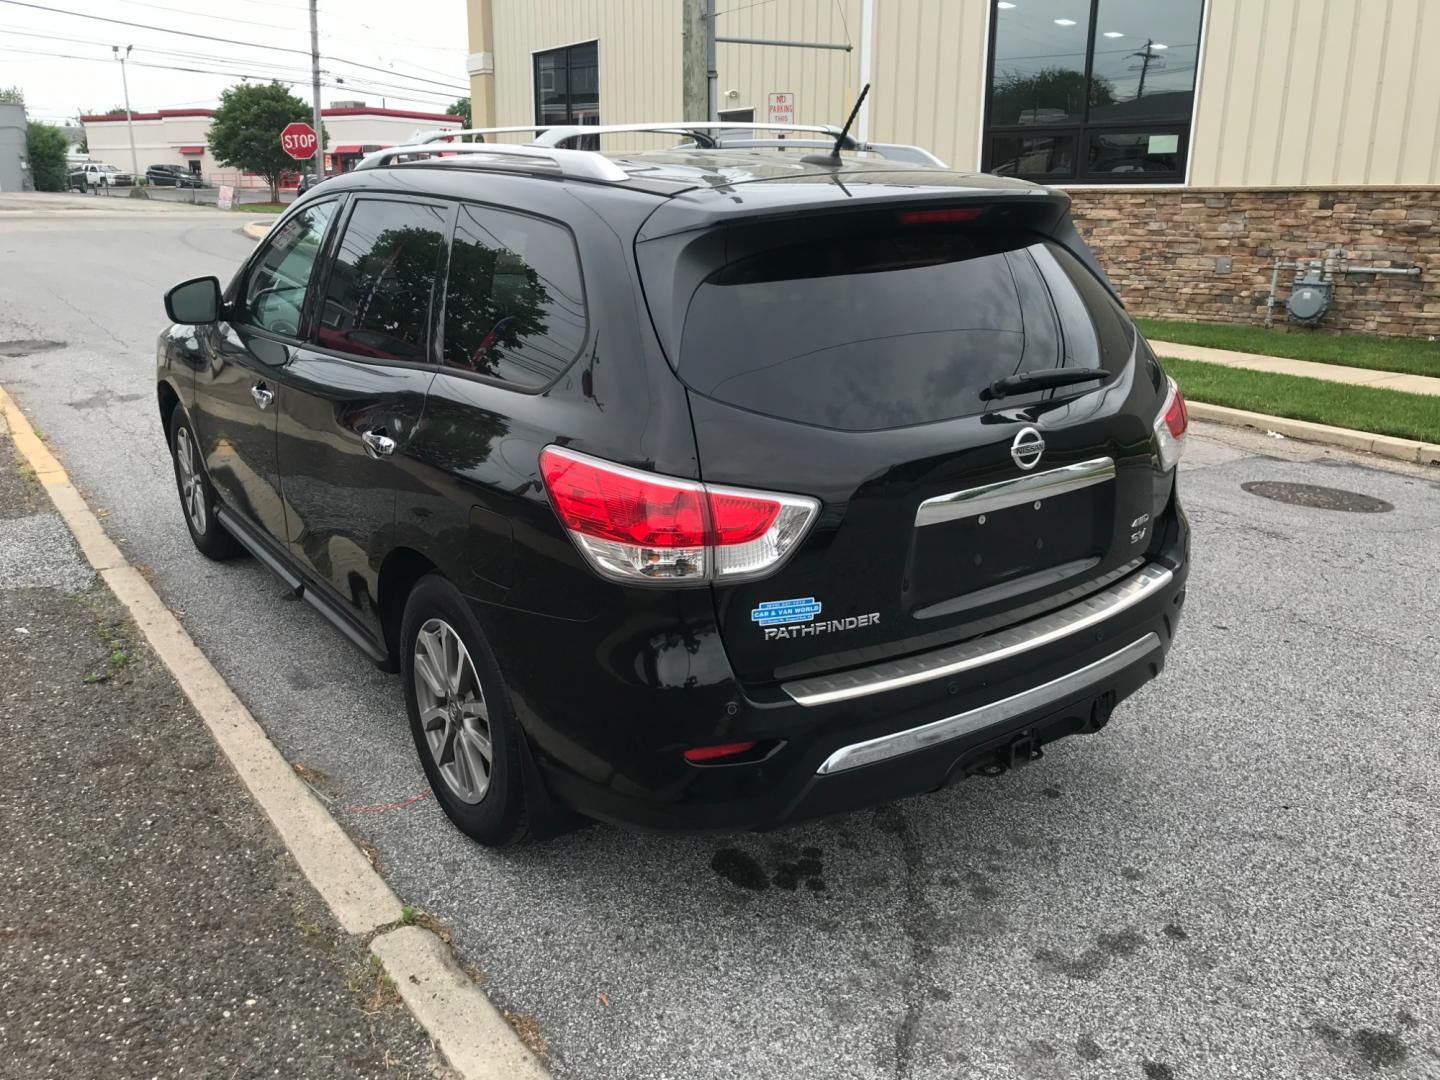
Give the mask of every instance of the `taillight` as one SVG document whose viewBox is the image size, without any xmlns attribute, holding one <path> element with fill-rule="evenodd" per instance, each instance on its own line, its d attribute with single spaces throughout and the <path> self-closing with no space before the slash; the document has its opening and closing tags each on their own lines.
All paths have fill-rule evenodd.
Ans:
<svg viewBox="0 0 1440 1080">
<path fill-rule="evenodd" d="M 715 580 L 742 580 L 773 572 L 798 545 L 818 512 L 819 502 L 807 497 L 714 486 L 643 472 L 553 446 L 541 451 L 541 471 L 557 515 L 588 561 L 603 577 L 630 582 L 694 584 Z"/>
<path fill-rule="evenodd" d="M 977 219 L 984 212 L 984 208 L 972 207 L 968 208 L 947 208 L 904 211 L 899 216 L 900 225 L 916 225 L 967 222 Z"/>
<path fill-rule="evenodd" d="M 1167 471 L 1177 464 L 1183 450 L 1183 440 L 1188 428 L 1188 412 L 1184 398 L 1173 378 L 1167 378 L 1168 390 L 1159 414 L 1154 423 L 1157 454 L 1161 470 Z"/>
</svg>

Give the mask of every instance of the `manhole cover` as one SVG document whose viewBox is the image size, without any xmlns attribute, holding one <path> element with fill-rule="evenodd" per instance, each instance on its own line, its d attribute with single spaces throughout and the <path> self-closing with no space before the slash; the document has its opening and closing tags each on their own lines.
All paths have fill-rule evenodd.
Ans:
<svg viewBox="0 0 1440 1080">
<path fill-rule="evenodd" d="M 1318 509 L 1365 513 L 1380 513 L 1394 510 L 1393 505 L 1383 500 L 1362 494 L 1341 489 L 1314 485 L 1272 481 L 1251 481 L 1241 485 L 1246 492 L 1284 503 Z"/>
</svg>

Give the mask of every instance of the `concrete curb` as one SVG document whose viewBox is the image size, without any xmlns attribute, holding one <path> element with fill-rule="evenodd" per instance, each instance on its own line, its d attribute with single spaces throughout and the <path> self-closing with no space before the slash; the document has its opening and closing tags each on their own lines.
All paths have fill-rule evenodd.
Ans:
<svg viewBox="0 0 1440 1080">
<path fill-rule="evenodd" d="M 369 946 L 395 984 L 402 999 L 434 1039 L 445 1049 L 451 1066 L 471 1080 L 546 1080 L 548 1073 L 514 1033 L 507 1022 L 454 961 L 448 948 L 433 934 L 417 926 L 405 926 L 375 938 Z"/>
<path fill-rule="evenodd" d="M 1186 402 L 1190 416 L 1199 420 L 1276 432 L 1291 438 L 1358 451 L 1371 453 L 1410 463 L 1440 465 L 1440 445 L 1382 435 L 1197 402 Z"/>
<path fill-rule="evenodd" d="M 130 564 L 7 391 L 0 386 L 0 430 L 8 429 L 17 451 L 26 459 L 91 565 L 122 604 L 187 697 L 257 804 L 261 807 L 304 874 L 348 934 L 360 936 L 376 934 L 369 946 L 390 972 L 404 1001 L 463 1080 L 495 1080 L 502 1077 L 543 1080 L 549 1075 L 483 993 L 454 962 L 446 945 L 431 932 L 415 925 L 395 928 L 405 915 L 400 901 L 335 819 L 293 769 L 142 574 Z"/>
<path fill-rule="evenodd" d="M 273 222 L 267 221 L 252 221 L 243 225 L 241 231 L 250 239 L 258 241 L 264 239 L 273 226 Z"/>
</svg>

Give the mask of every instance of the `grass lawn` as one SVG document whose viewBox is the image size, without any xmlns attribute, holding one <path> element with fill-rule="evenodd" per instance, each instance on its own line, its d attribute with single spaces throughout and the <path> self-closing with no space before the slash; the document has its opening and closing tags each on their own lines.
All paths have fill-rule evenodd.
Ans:
<svg viewBox="0 0 1440 1080">
<path fill-rule="evenodd" d="M 1304 331 L 1278 332 L 1257 326 L 1184 322 L 1141 318 L 1134 320 L 1148 339 L 1370 369 L 1440 377 L 1440 341 L 1380 337 L 1355 334 L 1335 335 Z"/>
<path fill-rule="evenodd" d="M 252 212 L 261 213 L 278 214 L 288 209 L 290 203 L 269 202 L 236 204 L 231 209 L 236 212 L 248 213 Z"/>
<path fill-rule="evenodd" d="M 1206 363 L 1169 358 L 1161 359 L 1166 371 L 1175 378 L 1188 400 L 1440 444 L 1440 396 L 1427 396 L 1365 386 L 1343 385 L 1316 379 L 1230 368 Z"/>
</svg>

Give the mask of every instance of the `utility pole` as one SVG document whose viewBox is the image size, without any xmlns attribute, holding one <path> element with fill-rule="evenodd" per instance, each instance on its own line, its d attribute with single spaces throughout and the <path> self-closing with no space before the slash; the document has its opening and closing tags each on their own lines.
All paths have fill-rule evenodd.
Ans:
<svg viewBox="0 0 1440 1080">
<path fill-rule="evenodd" d="M 682 120 L 697 121 L 707 118 L 708 82 L 706 67 L 706 42 L 714 26 L 704 18 L 705 0 L 683 0 L 682 59 Z"/>
<path fill-rule="evenodd" d="M 1145 90 L 1145 84 L 1151 62 L 1154 57 L 1153 38 L 1147 40 L 1145 47 L 1141 50 L 1130 55 L 1141 58 L 1140 76 L 1136 96 L 1137 100 L 1143 97 Z"/>
<path fill-rule="evenodd" d="M 132 162 L 132 179 L 130 197 L 147 198 L 148 196 L 141 185 L 141 178 L 138 168 L 138 162 L 133 131 L 133 116 L 128 95 L 128 80 L 125 69 L 125 61 L 134 46 L 127 45 L 122 55 L 118 46 L 112 46 L 113 54 L 120 64 L 122 73 L 122 84 L 127 123 L 127 132 Z"/>
<path fill-rule="evenodd" d="M 314 175 L 317 181 L 324 179 L 324 154 L 325 136 L 322 123 L 321 89 L 318 38 L 317 0 L 309 0 L 309 9 L 312 69 L 312 94 L 313 124 L 318 142 L 316 152 L 312 160 Z"/>
</svg>

